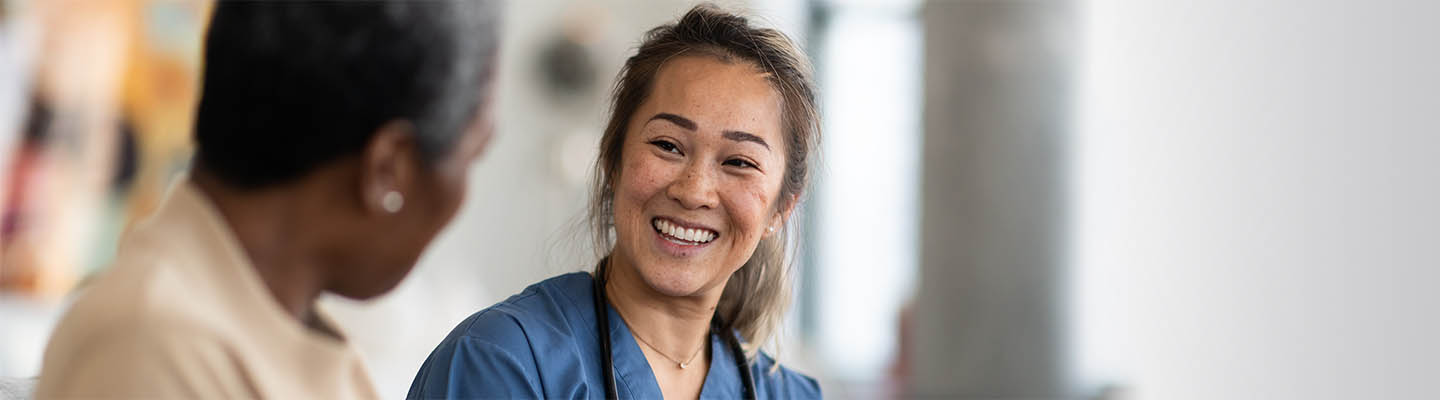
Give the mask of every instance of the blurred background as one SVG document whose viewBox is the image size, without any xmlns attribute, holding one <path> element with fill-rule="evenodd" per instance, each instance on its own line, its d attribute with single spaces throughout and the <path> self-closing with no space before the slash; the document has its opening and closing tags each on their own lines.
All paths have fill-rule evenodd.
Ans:
<svg viewBox="0 0 1440 400">
<path fill-rule="evenodd" d="M 1340 1 L 757 0 L 724 2 L 792 35 L 812 57 L 818 72 L 826 128 L 819 174 L 803 208 L 800 295 L 777 352 L 781 362 L 819 378 L 826 395 L 837 398 L 1198 399 L 1439 398 L 1440 338 L 1440 92 L 1440 3 L 1402 0 Z M 0 354 L 0 378 L 36 375 L 46 339 L 72 294 L 104 269 L 125 226 L 146 215 L 187 166 L 203 34 L 211 2 L 201 0 L 0 0 Z M 692 1 L 509 1 L 497 98 L 498 136 L 473 172 L 467 204 L 399 289 L 374 302 L 325 301 L 362 353 L 384 397 L 401 398 L 428 352 L 464 317 L 546 277 L 589 268 L 594 260 L 581 224 L 586 185 L 615 73 L 645 30 L 676 18 Z"/>
</svg>

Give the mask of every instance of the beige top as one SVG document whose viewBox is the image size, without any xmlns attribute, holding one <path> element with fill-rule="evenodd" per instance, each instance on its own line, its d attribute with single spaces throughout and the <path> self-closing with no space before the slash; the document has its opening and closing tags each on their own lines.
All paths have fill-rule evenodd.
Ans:
<svg viewBox="0 0 1440 400">
<path fill-rule="evenodd" d="M 123 237 L 113 267 L 82 294 L 66 314 L 48 343 L 36 394 L 38 398 L 208 398 L 347 399 L 378 397 L 360 358 L 343 339 L 317 332 L 285 312 L 262 282 L 224 220 L 204 194 L 188 182 L 178 186 L 154 216 Z"/>
</svg>

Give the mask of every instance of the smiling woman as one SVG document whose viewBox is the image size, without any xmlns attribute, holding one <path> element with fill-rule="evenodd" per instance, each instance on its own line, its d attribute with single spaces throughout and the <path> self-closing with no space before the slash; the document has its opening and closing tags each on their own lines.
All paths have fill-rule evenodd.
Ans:
<svg viewBox="0 0 1440 400">
<path fill-rule="evenodd" d="M 637 53 L 627 60 L 616 84 L 611 117 L 601 140 L 589 217 L 599 255 L 595 274 L 575 273 L 549 279 L 465 320 L 430 355 L 411 387 L 410 397 L 491 398 L 617 397 L 634 398 L 817 398 L 821 394 L 815 380 L 782 367 L 761 351 L 788 307 L 791 289 L 785 225 L 807 184 L 811 150 L 821 134 L 809 61 L 780 31 L 752 27 L 747 19 L 704 4 L 689 11 L 677 23 L 650 30 Z"/>
<path fill-rule="evenodd" d="M 750 259 L 761 239 L 773 233 L 769 228 L 781 225 L 795 202 L 780 195 L 785 154 L 770 150 L 766 140 L 781 143 L 781 102 L 762 71 L 751 63 L 737 63 L 699 54 L 673 58 L 657 74 L 652 95 L 639 106 L 631 120 L 628 136 L 621 141 L 621 168 L 600 181 L 613 180 L 612 206 L 616 241 L 609 260 L 616 271 L 632 271 L 652 289 L 668 296 L 691 297 L 722 289 L 733 273 Z M 698 235 L 714 236 L 713 240 L 694 242 Z"/>
</svg>

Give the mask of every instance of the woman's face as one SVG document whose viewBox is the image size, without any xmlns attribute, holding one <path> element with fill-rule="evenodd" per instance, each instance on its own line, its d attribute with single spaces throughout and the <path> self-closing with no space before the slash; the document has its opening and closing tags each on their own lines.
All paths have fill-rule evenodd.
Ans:
<svg viewBox="0 0 1440 400">
<path fill-rule="evenodd" d="M 657 74 L 649 96 L 630 119 L 621 153 L 620 172 L 615 180 L 613 204 L 616 234 L 616 256 L 625 258 L 649 287 L 667 296 L 691 296 L 722 288 L 731 275 L 747 261 L 770 228 L 782 223 L 782 213 L 777 205 L 785 163 L 785 150 L 781 130 L 781 97 L 774 91 L 765 74 L 747 62 L 727 63 L 708 56 L 681 56 L 667 62 Z"/>
</svg>

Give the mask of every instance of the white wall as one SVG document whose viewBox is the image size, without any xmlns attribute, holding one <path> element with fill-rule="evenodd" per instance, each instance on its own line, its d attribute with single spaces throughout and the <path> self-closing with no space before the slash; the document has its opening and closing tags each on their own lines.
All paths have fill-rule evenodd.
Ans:
<svg viewBox="0 0 1440 400">
<path fill-rule="evenodd" d="M 1440 210 L 1440 81 L 1439 2 L 1299 0 L 1179 2 L 1095 0 L 1083 8 L 1084 42 L 1078 80 L 1073 253 L 1077 271 L 1077 361 L 1092 383 L 1118 383 L 1140 399 L 1397 399 L 1440 398 L 1434 379 L 1440 358 L 1440 289 Z"/>
</svg>

